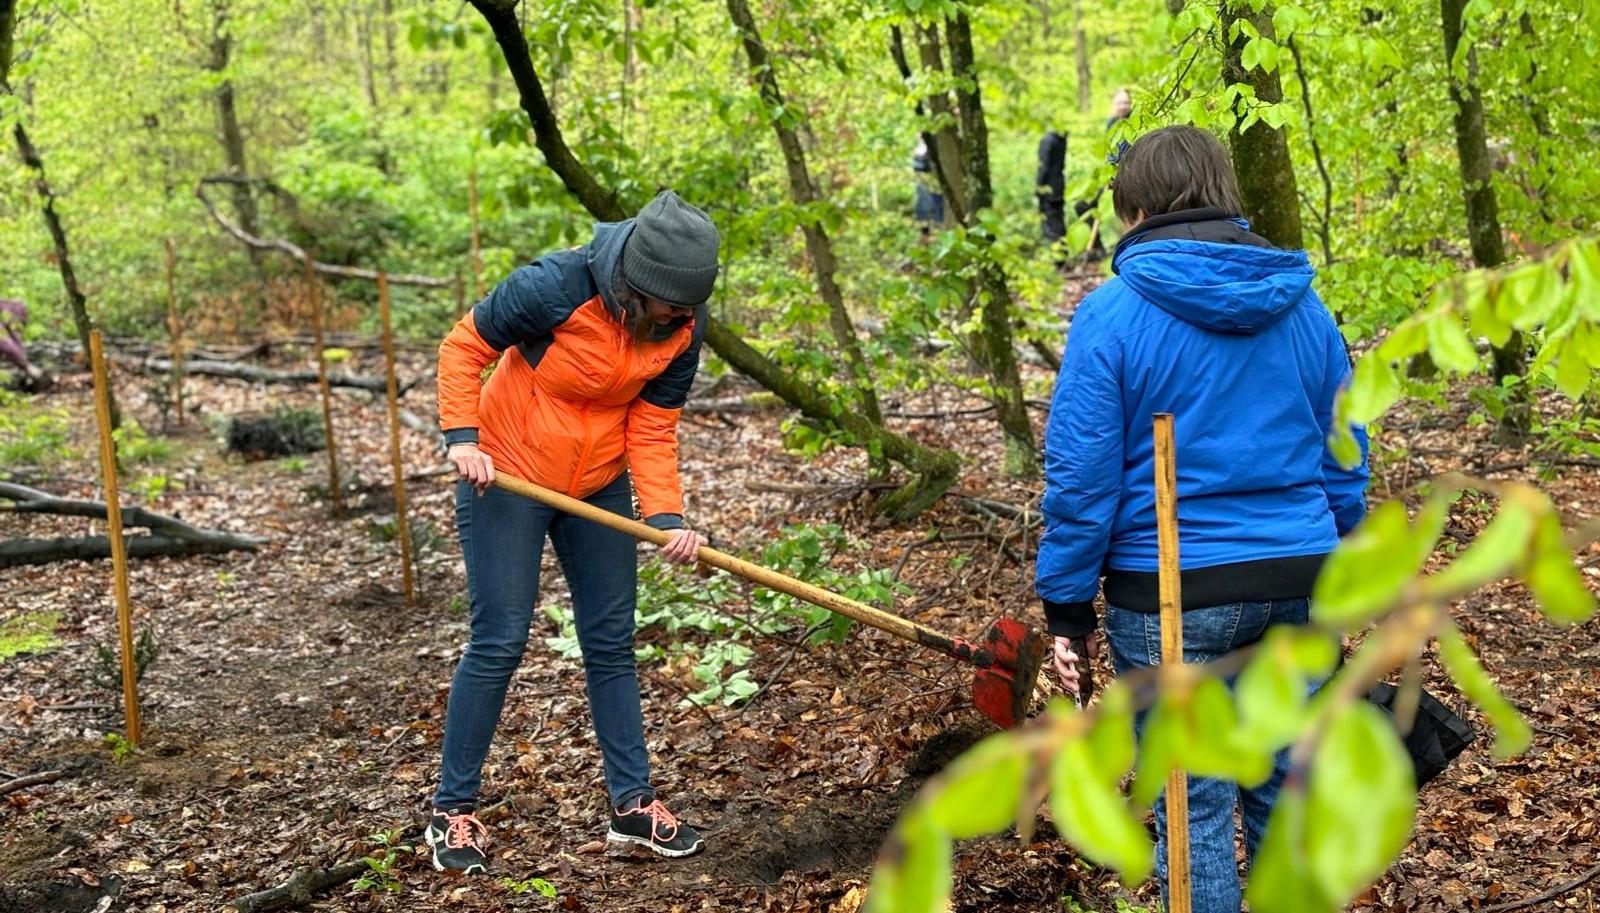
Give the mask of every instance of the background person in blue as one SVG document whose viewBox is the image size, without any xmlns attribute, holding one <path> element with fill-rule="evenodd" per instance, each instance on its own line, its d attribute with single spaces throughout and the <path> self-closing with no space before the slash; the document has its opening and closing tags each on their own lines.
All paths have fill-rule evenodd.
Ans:
<svg viewBox="0 0 1600 913">
<path fill-rule="evenodd" d="M 1360 432 L 1363 465 L 1345 471 L 1326 452 L 1335 395 L 1351 371 L 1346 348 L 1331 315 L 1311 289 L 1313 271 L 1304 251 L 1281 251 L 1248 230 L 1228 155 L 1213 136 L 1191 126 L 1159 128 L 1137 140 L 1122 155 L 1112 189 L 1117 215 L 1134 226 L 1116 247 L 1112 279 L 1083 300 L 1074 318 L 1050 412 L 1045 445 L 1045 531 L 1038 556 L 1036 587 L 1056 640 L 1056 666 L 1068 690 L 1076 692 L 1078 673 L 1066 637 L 1085 637 L 1091 655 L 1100 649 L 1094 600 L 1104 585 L 1106 634 L 1117 673 L 1160 661 L 1152 414 L 1174 413 L 1186 663 L 1201 663 L 1259 640 L 1272 625 L 1306 623 L 1313 582 L 1328 552 L 1365 515 L 1366 439 Z M 1240 913 L 1241 892 L 1234 852 L 1234 808 L 1239 803 L 1252 858 L 1288 766 L 1282 754 L 1273 777 L 1256 789 L 1203 777 L 1188 780 L 1194 910 L 1198 913 Z M 1165 814 L 1157 803 L 1157 870 L 1165 887 Z"/>
</svg>

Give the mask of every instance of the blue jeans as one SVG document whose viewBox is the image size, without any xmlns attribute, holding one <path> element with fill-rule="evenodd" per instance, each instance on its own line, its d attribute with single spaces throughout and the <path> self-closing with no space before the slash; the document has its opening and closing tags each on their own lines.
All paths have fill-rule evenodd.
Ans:
<svg viewBox="0 0 1600 913">
<path fill-rule="evenodd" d="M 1194 913 L 1240 913 L 1242 895 L 1235 855 L 1234 808 L 1240 805 L 1249 859 L 1253 859 L 1288 768 L 1287 751 L 1280 751 L 1271 777 L 1258 787 L 1246 788 L 1227 780 L 1189 777 L 1188 798 L 1192 901 Z M 1187 610 L 1183 614 L 1184 663 L 1199 664 L 1258 641 L 1269 627 L 1284 624 L 1306 624 L 1309 616 L 1309 599 L 1295 599 L 1266 602 L 1248 602 Z M 1160 616 L 1112 607 L 1107 608 L 1104 625 L 1114 667 L 1119 675 L 1137 666 L 1159 665 L 1161 656 Z M 1162 884 L 1165 905 L 1167 872 L 1165 796 L 1154 803 L 1157 830 L 1156 869 Z M 1142 712 L 1136 719 L 1136 729 L 1142 733 L 1144 718 Z"/>
<path fill-rule="evenodd" d="M 552 539 L 572 596 L 578 640 L 583 654 L 588 698 L 610 798 L 615 807 L 652 795 L 634 654 L 637 565 L 636 542 L 628 535 L 558 511 L 528 498 L 492 486 L 480 496 L 465 482 L 458 485 L 456 508 L 458 532 L 465 560 L 471 613 L 469 643 L 456 669 L 448 701 L 439 785 L 434 798 L 434 807 L 476 806 L 481 779 L 481 769 L 502 710 L 508 684 L 524 653 L 539 589 L 540 563 L 546 534 Z M 633 516 L 630 479 L 626 473 L 587 499 L 588 503 L 624 516 Z"/>
</svg>

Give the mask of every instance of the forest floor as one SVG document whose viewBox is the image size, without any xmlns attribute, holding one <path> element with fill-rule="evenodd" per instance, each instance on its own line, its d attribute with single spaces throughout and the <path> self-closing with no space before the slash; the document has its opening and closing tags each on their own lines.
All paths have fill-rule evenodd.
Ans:
<svg viewBox="0 0 1600 913">
<path fill-rule="evenodd" d="M 106 734 L 120 731 L 119 695 L 93 683 L 97 643 L 115 641 L 109 561 L 0 570 L 0 623 L 53 613 L 55 645 L 0 660 L 0 779 L 59 768 L 62 780 L 0 796 L 0 911 L 197 911 L 282 882 L 297 865 L 328 866 L 377 850 L 369 836 L 417 823 L 435 778 L 447 686 L 468 628 L 448 477 L 414 480 L 409 489 L 420 548 L 418 603 L 404 602 L 394 543 L 383 536 L 392 508 L 385 413 L 358 398 L 334 397 L 342 472 L 362 493 L 343 520 L 329 517 L 324 456 L 250 463 L 226 456 L 203 426 L 204 415 L 316 404 L 314 388 L 271 388 L 197 377 L 189 379 L 190 426 L 164 463 L 129 467 L 129 480 L 160 474 L 167 485 L 146 484 L 151 507 L 200 525 L 267 536 L 259 552 L 134 562 L 130 579 L 135 621 L 157 631 L 162 651 L 140 684 L 146 733 L 138 752 L 118 751 Z M 310 910 L 857 911 L 883 836 L 921 780 L 987 729 L 968 703 L 969 671 L 880 633 L 856 629 L 842 645 L 794 648 L 795 633 L 747 639 L 756 682 L 775 681 L 747 707 L 685 707 L 683 695 L 700 687 L 682 662 L 650 661 L 640 669 L 656 782 L 675 812 L 707 832 L 707 852 L 680 862 L 600 851 L 605 805 L 578 663 L 545 645 L 559 630 L 540 612 L 486 769 L 485 802 L 509 799 L 492 817 L 492 877 L 469 880 L 436 874 L 419 852 L 396 853 L 386 887 L 334 887 Z M 1482 738 L 1424 791 L 1413 845 L 1354 909 L 1365 911 L 1473 910 L 1537 895 L 1600 863 L 1594 808 L 1600 797 L 1600 621 L 1563 632 L 1544 623 L 1521 586 L 1495 585 L 1454 607 L 1489 669 L 1536 726 L 1534 746 L 1520 758 L 1495 763 Z M 680 430 L 689 513 L 727 548 L 755 553 L 788 523 L 839 523 L 863 548 L 835 558 L 835 566 L 894 568 L 909 588 L 894 610 L 971 638 L 1001 613 L 1041 621 L 1031 590 L 1030 530 L 947 499 L 912 525 L 874 519 L 858 453 L 794 456 L 782 450 L 781 413 L 687 414 Z M 1373 500 L 1401 495 L 1444 470 L 1539 480 L 1572 523 L 1600 515 L 1600 467 L 1499 448 L 1459 394 L 1441 405 L 1392 415 L 1381 435 Z M 1027 846 L 1005 837 L 959 845 L 954 910 L 997 912 L 1115 909 L 1119 900 L 1154 906 L 1152 886 L 1128 891 L 1043 829 Z M 947 386 L 884 407 L 901 427 L 927 441 L 957 445 L 970 460 L 959 492 L 1022 506 L 1036 505 L 1040 488 L 999 478 L 998 432 L 978 401 Z M 40 403 L 69 410 L 74 454 L 23 480 L 61 494 L 98 497 L 88 375 L 69 373 Z M 0 514 L 0 537 L 83 533 L 88 523 Z M 162 424 L 140 377 L 118 371 L 122 404 L 148 429 Z M 1447 538 L 1467 542 L 1484 521 L 1485 503 L 1466 497 L 1454 509 Z M 428 439 L 405 431 L 405 457 L 413 472 L 439 465 Z M 1597 881 L 1532 909 L 1593 909 Z M 1429 689 L 1481 726 L 1479 716 L 1434 672 Z M 566 600 L 563 580 L 547 553 L 544 603 Z M 404 376 L 429 368 L 427 351 L 407 354 Z M 411 408 L 429 413 L 430 384 L 410 393 Z M 1028 380 L 1042 397 L 1050 377 L 1032 366 Z M 555 886 L 555 900 L 530 890 L 536 876 Z M 649 627 L 640 642 L 666 645 L 668 634 Z M 1596 582 L 1600 550 L 1590 550 L 1585 571 Z M 374 373 L 380 365 L 366 352 L 356 367 Z M 743 594 L 726 610 L 747 612 Z"/>
</svg>

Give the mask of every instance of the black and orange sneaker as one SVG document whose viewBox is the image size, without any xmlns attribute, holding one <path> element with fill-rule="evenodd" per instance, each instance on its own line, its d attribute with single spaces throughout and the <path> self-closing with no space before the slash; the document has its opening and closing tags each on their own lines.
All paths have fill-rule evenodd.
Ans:
<svg viewBox="0 0 1600 913">
<path fill-rule="evenodd" d="M 424 834 L 425 839 L 431 850 L 433 867 L 439 871 L 453 871 L 465 874 L 484 873 L 486 869 L 486 855 L 483 848 L 487 840 L 488 829 L 476 818 L 472 807 L 459 807 L 451 810 L 434 809 Z"/>
<path fill-rule="evenodd" d="M 612 809 L 607 840 L 635 844 L 666 857 L 683 857 L 695 854 L 703 849 L 704 843 L 699 833 L 693 828 L 678 821 L 659 800 L 652 798 L 648 800 L 642 798 L 621 809 Z"/>
</svg>

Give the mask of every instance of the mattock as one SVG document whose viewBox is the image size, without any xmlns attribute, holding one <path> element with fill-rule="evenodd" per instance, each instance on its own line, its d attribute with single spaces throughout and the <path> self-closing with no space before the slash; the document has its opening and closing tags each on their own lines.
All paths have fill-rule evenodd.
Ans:
<svg viewBox="0 0 1600 913">
<path fill-rule="evenodd" d="M 892 635 L 935 650 L 974 666 L 973 706 L 1003 729 L 1013 727 L 1024 719 L 1046 651 L 1046 638 L 1015 619 L 1001 618 L 987 631 L 980 645 L 939 631 L 703 545 L 697 552 L 698 561 L 771 589 L 782 592 Z M 498 471 L 493 482 L 503 489 L 660 546 L 670 540 L 670 533 Z"/>
</svg>

